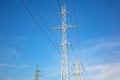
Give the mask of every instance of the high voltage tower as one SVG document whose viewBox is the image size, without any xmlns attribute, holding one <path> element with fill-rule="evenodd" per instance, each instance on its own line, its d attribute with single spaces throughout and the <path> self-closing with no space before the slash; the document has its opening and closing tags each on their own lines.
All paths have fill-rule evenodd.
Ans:
<svg viewBox="0 0 120 80">
<path fill-rule="evenodd" d="M 39 80 L 39 75 L 40 77 L 39 72 L 40 72 L 37 64 L 35 72 L 35 80 Z"/>
<path fill-rule="evenodd" d="M 61 80 L 70 80 L 69 69 L 68 54 L 68 45 L 71 45 L 71 43 L 67 42 L 67 29 L 70 28 L 77 28 L 77 27 L 69 25 L 66 24 L 66 15 L 68 12 L 66 10 L 66 6 L 64 5 L 62 5 L 62 12 L 60 13 L 62 16 L 62 25 L 60 27 L 56 28 L 53 29 L 56 30 L 61 30 L 62 32 L 62 44 L 61 42 L 62 50 L 62 55 L 61 70 Z M 21 3 L 27 11 L 32 17 L 33 19 L 40 28 L 41 30 L 47 38 L 52 44 L 54 47 L 55 47 L 53 43 L 50 38 L 49 38 L 47 34 L 41 26 L 37 20 L 31 12 L 26 6 L 24 2 L 21 0 L 20 1 Z M 35 80 L 39 80 L 39 72 L 40 72 L 38 68 L 38 65 L 35 72 Z M 31 3 L 29 2 L 32 7 L 37 13 L 39 16 L 40 18 L 40 16 L 37 10 L 33 7 Z M 79 78 L 76 78 L 76 80 L 79 80 Z"/>
<path fill-rule="evenodd" d="M 68 12 L 66 10 L 66 6 L 64 5 L 62 5 L 62 12 L 60 13 L 62 16 L 62 25 L 59 27 L 53 29 L 56 30 L 62 30 L 62 44 L 61 42 L 62 49 L 62 57 L 61 70 L 61 80 L 70 80 L 69 69 L 68 55 L 68 45 L 72 44 L 68 42 L 67 41 L 67 29 L 70 28 L 77 28 L 75 26 L 71 26 L 66 24 L 66 15 Z"/>
<path fill-rule="evenodd" d="M 74 68 L 74 72 L 75 80 L 80 80 L 80 64 L 78 60 L 77 59 L 74 67 L 76 68 Z"/>
</svg>

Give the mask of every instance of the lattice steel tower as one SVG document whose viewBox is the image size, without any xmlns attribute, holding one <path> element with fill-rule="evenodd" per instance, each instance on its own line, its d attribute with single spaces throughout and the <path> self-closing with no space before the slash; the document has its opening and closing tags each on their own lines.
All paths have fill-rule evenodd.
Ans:
<svg viewBox="0 0 120 80">
<path fill-rule="evenodd" d="M 70 80 L 69 71 L 68 57 L 68 45 L 70 45 L 69 41 L 68 43 L 67 40 L 67 29 L 70 28 L 77 28 L 73 26 L 71 26 L 66 24 L 66 15 L 68 12 L 66 10 L 66 6 L 64 5 L 62 5 L 62 12 L 60 13 L 62 16 L 62 25 L 59 27 L 53 29 L 56 30 L 62 30 L 62 45 L 61 43 L 62 49 L 62 57 L 61 70 L 61 80 Z"/>
<path fill-rule="evenodd" d="M 81 72 L 80 68 L 80 64 L 78 60 L 77 60 L 75 64 L 75 80 L 80 80 L 80 70 Z"/>
<path fill-rule="evenodd" d="M 39 72 L 40 72 L 37 64 L 35 72 L 35 80 L 39 80 Z"/>
</svg>

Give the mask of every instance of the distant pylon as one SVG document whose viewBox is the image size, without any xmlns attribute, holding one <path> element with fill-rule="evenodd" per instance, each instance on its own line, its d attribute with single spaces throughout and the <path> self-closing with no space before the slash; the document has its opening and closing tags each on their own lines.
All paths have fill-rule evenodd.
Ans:
<svg viewBox="0 0 120 80">
<path fill-rule="evenodd" d="M 39 80 L 39 72 L 40 72 L 37 64 L 35 72 L 35 80 Z"/>
<path fill-rule="evenodd" d="M 78 60 L 76 60 L 75 64 L 74 68 L 75 66 L 74 71 L 75 80 L 80 80 L 80 64 Z"/>
<path fill-rule="evenodd" d="M 53 29 L 56 30 L 62 30 L 62 44 L 61 42 L 62 50 L 62 57 L 61 70 L 61 80 L 70 80 L 69 72 L 69 68 L 68 55 L 68 45 L 70 45 L 69 41 L 68 43 L 67 40 L 67 29 L 70 28 L 77 28 L 73 26 L 71 26 L 66 24 L 66 15 L 68 12 L 66 10 L 66 6 L 64 5 L 62 5 L 62 12 L 60 13 L 62 16 L 62 25 L 59 27 Z"/>
</svg>

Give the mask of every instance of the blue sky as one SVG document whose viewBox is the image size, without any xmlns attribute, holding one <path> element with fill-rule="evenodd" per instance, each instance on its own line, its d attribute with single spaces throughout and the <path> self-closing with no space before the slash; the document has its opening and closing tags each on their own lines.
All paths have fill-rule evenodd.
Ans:
<svg viewBox="0 0 120 80">
<path fill-rule="evenodd" d="M 34 80 L 34 73 L 37 63 L 41 71 L 42 77 L 39 79 L 45 80 L 49 79 L 52 80 L 56 79 L 60 80 L 61 60 L 61 47 L 57 45 L 61 42 L 61 31 L 52 31 L 52 28 L 56 27 L 61 25 L 61 16 L 57 14 L 61 11 L 60 4 L 66 4 L 67 9 L 70 13 L 67 16 L 67 24 L 69 25 L 78 26 L 78 29 L 68 29 L 68 41 L 72 43 L 72 47 L 69 47 L 69 56 L 70 68 L 72 68 L 77 56 L 79 60 L 84 67 L 86 71 L 82 71 L 82 80 L 89 80 L 87 79 L 96 80 L 119 80 L 120 72 L 120 0 L 21 0 L 0 0 L 0 80 Z M 33 7 L 29 4 L 32 3 Z M 24 3 L 22 5 L 21 1 Z"/>
</svg>

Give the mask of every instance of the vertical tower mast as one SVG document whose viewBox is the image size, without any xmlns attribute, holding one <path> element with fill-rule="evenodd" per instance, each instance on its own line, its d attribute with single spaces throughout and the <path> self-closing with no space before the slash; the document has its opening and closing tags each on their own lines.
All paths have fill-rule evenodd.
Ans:
<svg viewBox="0 0 120 80">
<path fill-rule="evenodd" d="M 62 80 L 69 80 L 69 75 L 68 62 L 68 55 L 67 44 L 68 46 L 67 39 L 67 35 L 66 30 L 67 32 L 66 19 L 66 15 L 67 11 L 66 13 L 66 8 L 64 4 L 62 7 Z"/>
<path fill-rule="evenodd" d="M 61 70 L 61 80 L 70 80 L 69 72 L 69 68 L 68 57 L 68 47 L 67 46 L 71 44 L 67 42 L 67 29 L 70 28 L 77 28 L 73 26 L 71 26 L 66 24 L 66 15 L 68 12 L 66 10 L 66 6 L 64 5 L 62 5 L 62 13 L 61 11 L 62 19 L 62 25 L 59 27 L 53 29 L 56 30 L 62 30 L 62 45 L 61 43 L 62 49 L 62 57 Z"/>
<path fill-rule="evenodd" d="M 80 64 L 78 60 L 77 60 L 75 64 L 75 80 L 80 80 Z"/>
<path fill-rule="evenodd" d="M 38 66 L 38 64 L 35 71 L 35 80 L 39 80 L 39 71 L 40 73 Z"/>
</svg>

